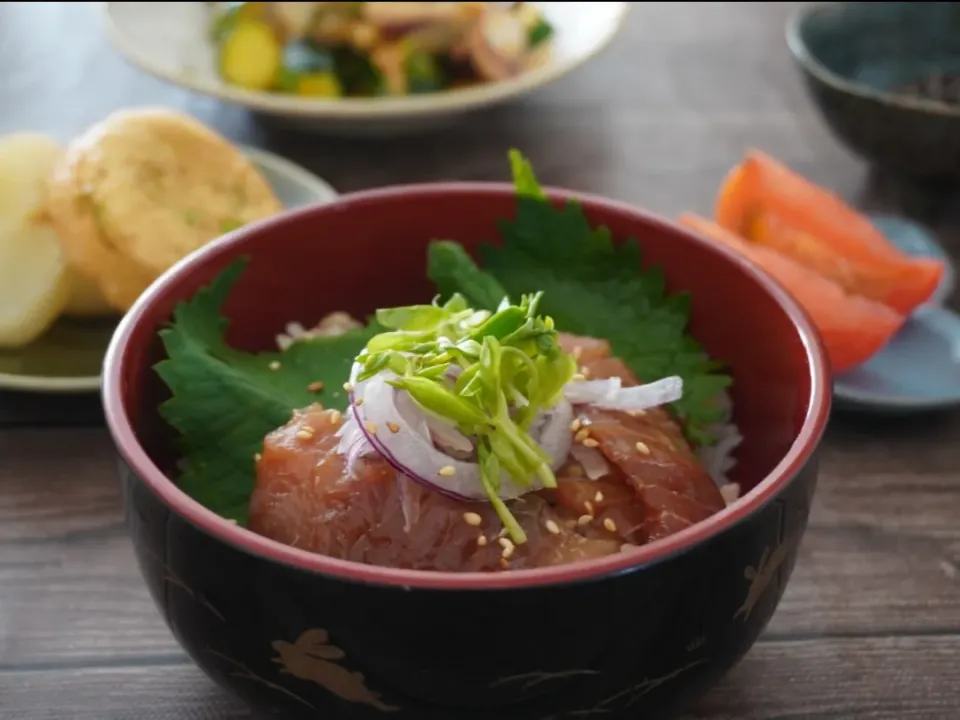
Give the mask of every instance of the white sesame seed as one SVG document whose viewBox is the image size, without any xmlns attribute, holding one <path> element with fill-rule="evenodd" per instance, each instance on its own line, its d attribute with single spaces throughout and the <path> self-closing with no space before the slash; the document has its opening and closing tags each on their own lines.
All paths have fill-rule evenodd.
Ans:
<svg viewBox="0 0 960 720">
<path fill-rule="evenodd" d="M 363 399 L 361 396 L 360 398 L 356 398 L 354 402 L 354 405 L 360 407 L 363 403 Z"/>
<path fill-rule="evenodd" d="M 349 382 L 345 382 L 343 385 L 343 389 L 347 391 L 348 392 L 352 392 L 353 388 L 353 384 Z"/>
<path fill-rule="evenodd" d="M 614 521 L 610 518 L 605 518 L 603 522 L 604 528 L 610 532 L 616 532 L 616 525 Z"/>
<path fill-rule="evenodd" d="M 642 441 L 638 441 L 635 446 L 637 451 L 641 454 L 645 455 L 649 455 L 651 452 L 649 447 Z"/>
<path fill-rule="evenodd" d="M 452 477 L 455 473 L 455 469 L 452 465 L 448 465 L 439 469 L 438 474 L 444 477 Z"/>
<path fill-rule="evenodd" d="M 281 365 L 282 364 L 278 361 L 275 360 L 270 362 L 268 366 L 270 370 L 275 371 L 280 369 Z"/>
<path fill-rule="evenodd" d="M 589 438 L 589 430 L 585 429 L 580 429 L 575 435 L 574 439 L 578 442 L 582 442 Z"/>
<path fill-rule="evenodd" d="M 483 535 L 479 535 L 476 541 L 476 544 L 481 547 L 486 546 L 488 543 L 487 537 Z"/>
<path fill-rule="evenodd" d="M 365 421 L 364 426 L 368 433 L 372 435 L 376 435 L 377 431 L 377 427 L 373 422 L 368 420 L 369 421 Z"/>
<path fill-rule="evenodd" d="M 332 410 L 330 414 L 330 419 L 331 423 L 335 424 L 339 424 L 342 418 L 342 414 L 337 410 Z"/>
<path fill-rule="evenodd" d="M 594 448 L 599 446 L 599 442 L 595 439 L 588 437 L 582 441 L 582 445 L 589 448 Z"/>
<path fill-rule="evenodd" d="M 312 431 L 305 428 L 300 430 L 296 434 L 296 438 L 303 440 L 310 439 L 315 435 Z"/>
<path fill-rule="evenodd" d="M 579 360 L 582 354 L 583 348 L 579 346 L 574 346 L 571 354 L 575 360 Z"/>
<path fill-rule="evenodd" d="M 594 518 L 590 515 L 586 514 L 579 517 L 577 523 L 581 526 L 588 525 Z"/>
<path fill-rule="evenodd" d="M 572 381 L 581 381 L 585 380 L 585 376 L 581 373 L 575 373 L 571 378 Z"/>
<path fill-rule="evenodd" d="M 598 504 L 603 502 L 604 500 L 604 496 L 602 492 L 601 491 L 597 491 L 594 497 L 594 502 L 598 503 Z"/>
<path fill-rule="evenodd" d="M 479 514 L 472 512 L 467 512 L 463 514 L 464 521 L 469 525 L 476 527 L 482 523 L 482 518 Z"/>
<path fill-rule="evenodd" d="M 400 429 L 400 428 L 397 424 L 390 422 L 386 422 L 387 426 L 389 430 L 393 433 L 398 433 Z"/>
<path fill-rule="evenodd" d="M 556 535 L 560 533 L 560 529 L 556 522 L 552 520 L 548 520 L 545 524 L 546 529 L 551 533 Z"/>
<path fill-rule="evenodd" d="M 582 424 L 580 418 L 575 418 L 570 425 L 570 431 L 575 433 L 580 430 Z"/>
<path fill-rule="evenodd" d="M 258 463 L 262 459 L 262 455 L 259 453 L 255 453 L 254 456 L 254 461 Z"/>
</svg>

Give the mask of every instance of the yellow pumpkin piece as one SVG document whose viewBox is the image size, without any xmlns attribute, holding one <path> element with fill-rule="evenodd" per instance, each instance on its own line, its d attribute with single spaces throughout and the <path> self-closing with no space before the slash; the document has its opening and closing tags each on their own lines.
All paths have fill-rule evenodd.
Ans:
<svg viewBox="0 0 960 720">
<path fill-rule="evenodd" d="M 296 82 L 296 91 L 297 95 L 312 97 L 340 97 L 343 93 L 342 87 L 338 79 L 333 73 L 327 72 L 311 73 L 298 76 Z"/>
<path fill-rule="evenodd" d="M 271 25 L 257 20 L 240 20 L 224 38 L 219 49 L 219 67 L 221 75 L 227 82 L 251 90 L 267 90 L 271 89 L 278 75 L 282 62 L 282 46 Z"/>
</svg>

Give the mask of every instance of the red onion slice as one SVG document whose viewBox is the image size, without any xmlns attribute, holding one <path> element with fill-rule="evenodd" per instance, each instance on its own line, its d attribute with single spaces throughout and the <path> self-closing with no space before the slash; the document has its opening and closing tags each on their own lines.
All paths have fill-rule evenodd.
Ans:
<svg viewBox="0 0 960 720">
<path fill-rule="evenodd" d="M 565 398 L 573 404 L 589 404 L 602 409 L 629 411 L 645 410 L 679 400 L 682 396 L 683 386 L 682 379 L 678 376 L 672 376 L 650 383 L 624 388 L 619 377 L 599 380 L 572 381 L 564 389 Z"/>
<path fill-rule="evenodd" d="M 482 485 L 479 466 L 475 463 L 456 459 L 436 447 L 424 416 L 411 418 L 398 407 L 398 398 L 402 393 L 388 383 L 395 375 L 385 372 L 354 385 L 352 396 L 352 422 L 373 446 L 398 471 L 418 482 L 453 498 L 463 500 L 487 500 L 487 494 Z M 572 439 L 569 427 L 574 413 L 570 404 L 563 400 L 546 415 L 538 430 L 532 436 L 554 461 L 550 464 L 555 469 L 561 466 L 567 457 Z M 500 497 L 509 500 L 542 487 L 535 478 L 530 486 L 518 485 L 505 471 L 501 477 Z M 342 430 L 344 437 L 351 435 L 355 430 L 349 428 Z"/>
</svg>

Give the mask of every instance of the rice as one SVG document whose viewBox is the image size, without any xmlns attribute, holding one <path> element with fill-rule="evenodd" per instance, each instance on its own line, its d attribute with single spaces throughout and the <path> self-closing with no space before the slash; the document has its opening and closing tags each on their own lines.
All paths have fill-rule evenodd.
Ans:
<svg viewBox="0 0 960 720">
<path fill-rule="evenodd" d="M 732 421 L 732 403 L 727 393 L 722 393 L 717 399 L 724 412 L 721 420 L 708 429 L 708 433 L 716 440 L 713 445 L 700 447 L 697 452 L 702 464 L 716 484 L 728 505 L 738 499 L 740 494 L 740 485 L 729 480 L 729 473 L 737 463 L 733 454 L 742 442 L 743 438 L 738 428 Z"/>
<path fill-rule="evenodd" d="M 289 322 L 286 326 L 284 332 L 276 336 L 277 345 L 281 351 L 288 349 L 294 342 L 318 337 L 332 337 L 345 334 L 351 330 L 362 328 L 362 323 L 347 313 L 338 311 L 325 316 L 317 325 L 308 330 L 299 322 Z"/>
<path fill-rule="evenodd" d="M 709 428 L 708 433 L 716 440 L 713 445 L 700 447 L 697 452 L 698 456 L 707 472 L 717 485 L 728 506 L 740 497 L 740 485 L 729 480 L 729 473 L 736 464 L 736 459 L 732 456 L 743 440 L 738 428 L 732 421 L 732 405 L 729 395 L 724 392 L 719 396 L 718 401 L 724 412 L 721 420 Z M 308 330 L 299 322 L 291 322 L 286 325 L 284 333 L 275 336 L 279 350 L 284 351 L 297 341 L 317 337 L 329 337 L 341 335 L 353 329 L 362 327 L 362 323 L 345 312 L 333 312 L 326 316 L 314 327 Z"/>
</svg>

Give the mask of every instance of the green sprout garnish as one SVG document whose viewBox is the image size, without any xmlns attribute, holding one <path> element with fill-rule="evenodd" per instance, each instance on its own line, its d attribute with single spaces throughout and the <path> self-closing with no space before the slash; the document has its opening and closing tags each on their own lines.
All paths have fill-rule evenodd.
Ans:
<svg viewBox="0 0 960 720">
<path fill-rule="evenodd" d="M 526 542 L 526 535 L 499 495 L 501 487 L 501 469 L 520 487 L 531 487 L 536 477 L 544 487 L 553 488 L 558 484 L 550 466 L 551 458 L 529 434 L 531 424 L 540 413 L 553 407 L 562 397 L 563 389 L 576 372 L 576 361 L 561 350 L 552 318 L 536 314 L 543 293 L 523 296 L 519 305 L 512 305 L 506 297 L 495 312 L 472 309 L 462 295 L 454 294 L 445 302 L 377 310 L 376 321 L 388 330 L 373 337 L 357 358 L 360 369 L 355 380 L 362 381 L 388 369 L 398 376 L 388 382 L 405 391 L 423 412 L 445 419 L 475 441 L 482 484 L 490 502 L 516 544 Z"/>
</svg>

